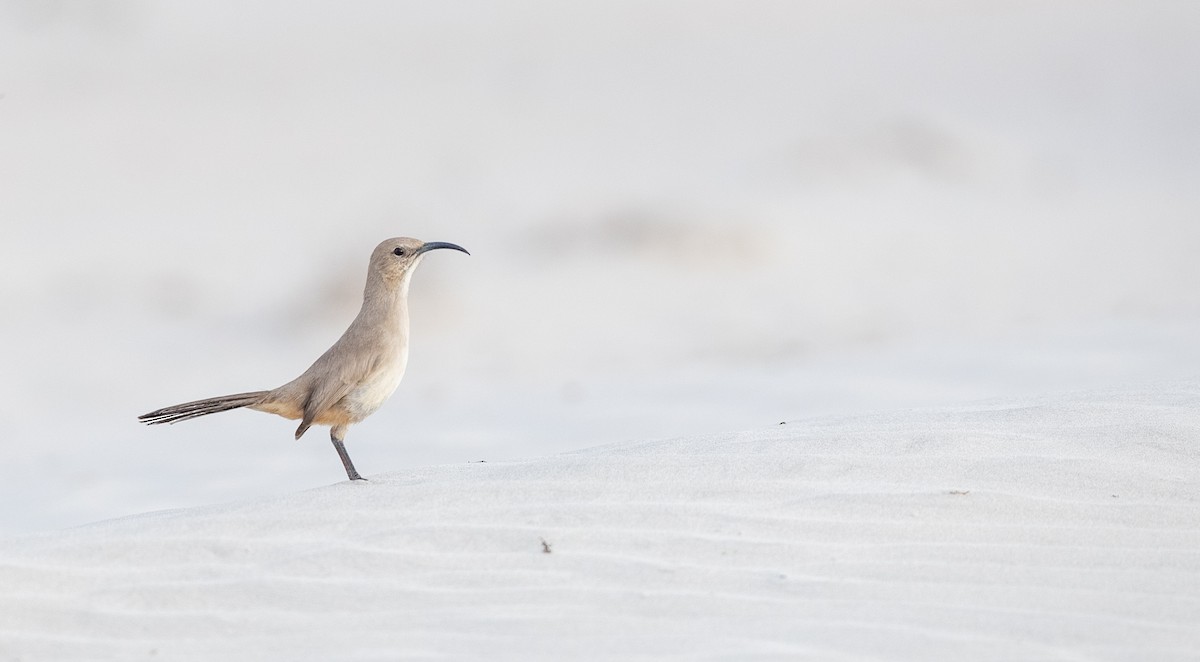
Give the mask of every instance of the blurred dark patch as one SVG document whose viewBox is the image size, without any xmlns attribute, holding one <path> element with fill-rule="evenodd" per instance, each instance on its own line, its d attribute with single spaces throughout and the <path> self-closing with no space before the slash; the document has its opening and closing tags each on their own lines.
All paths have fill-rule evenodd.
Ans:
<svg viewBox="0 0 1200 662">
<path fill-rule="evenodd" d="M 972 180 L 979 173 L 982 155 L 963 138 L 931 121 L 913 117 L 899 117 L 864 129 L 804 140 L 796 149 L 794 162 L 804 181 L 808 183 L 837 181 L 841 183 L 860 184 L 883 175 L 907 170 L 939 182 L 961 184 Z"/>
<path fill-rule="evenodd" d="M 868 136 L 865 145 L 892 161 L 922 172 L 929 176 L 943 180 L 953 180 L 969 177 L 974 160 L 971 150 L 957 137 L 939 127 L 911 118 L 901 118 L 884 125 Z"/>
<path fill-rule="evenodd" d="M 521 242 L 532 254 L 548 259 L 589 255 L 645 259 L 660 262 L 665 260 L 681 266 L 740 267 L 750 265 L 765 254 L 770 239 L 766 229 L 734 221 L 718 224 L 637 209 L 608 213 L 590 218 L 561 218 L 532 227 Z"/>
</svg>

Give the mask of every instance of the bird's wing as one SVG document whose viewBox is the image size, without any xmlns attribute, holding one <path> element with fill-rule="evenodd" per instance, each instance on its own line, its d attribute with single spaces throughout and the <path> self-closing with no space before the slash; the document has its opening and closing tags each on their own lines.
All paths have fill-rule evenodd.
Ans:
<svg viewBox="0 0 1200 662">
<path fill-rule="evenodd" d="M 320 415 L 338 402 L 364 381 L 378 366 L 380 355 L 376 353 L 355 352 L 343 354 L 337 351 L 335 346 L 311 368 L 316 373 L 312 388 L 303 407 L 303 417 L 295 435 L 298 440 Z"/>
</svg>

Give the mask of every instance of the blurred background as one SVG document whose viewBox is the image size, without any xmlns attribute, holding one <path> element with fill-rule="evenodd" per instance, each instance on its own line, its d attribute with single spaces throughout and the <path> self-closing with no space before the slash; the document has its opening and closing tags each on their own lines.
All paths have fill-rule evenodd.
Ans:
<svg viewBox="0 0 1200 662">
<path fill-rule="evenodd" d="M 1195 375 L 1200 368 L 1200 4 L 1175 0 L 1025 2 L 852 0 L 845 2 L 92 2 L 81 0 L 0 1 L 0 494 L 0 533 L 55 528 L 125 514 L 274 494 L 340 481 L 343 472 L 322 428 L 293 442 L 294 423 L 252 412 L 234 412 L 166 428 L 142 428 L 135 415 L 176 402 L 279 385 L 295 376 L 335 340 L 357 311 L 369 252 L 380 239 L 400 235 L 459 243 L 474 254 L 432 253 L 413 281 L 413 351 L 405 381 L 389 405 L 350 432 L 348 446 L 363 474 L 403 471 L 433 463 L 505 460 L 630 440 L 759 427 L 813 415 L 959 403 L 974 399 Z"/>
</svg>

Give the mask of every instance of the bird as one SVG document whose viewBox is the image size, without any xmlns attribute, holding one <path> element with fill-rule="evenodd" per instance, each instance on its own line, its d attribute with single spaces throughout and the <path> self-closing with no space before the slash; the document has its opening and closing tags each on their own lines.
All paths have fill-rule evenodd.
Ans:
<svg viewBox="0 0 1200 662">
<path fill-rule="evenodd" d="M 298 441 L 312 425 L 329 426 L 331 439 L 350 481 L 363 481 L 347 453 L 344 442 L 349 427 L 365 419 L 380 408 L 396 390 L 405 372 L 409 349 L 409 314 L 407 297 L 412 274 L 425 255 L 432 250 L 449 249 L 471 254 L 464 248 L 449 242 L 423 242 L 409 237 L 395 237 L 381 242 L 371 253 L 361 309 L 341 337 L 297 378 L 275 389 L 240 393 L 198 400 L 161 408 L 139 416 L 138 420 L 149 425 L 179 422 L 220 412 L 243 408 L 274 414 L 301 422 L 294 434 Z"/>
</svg>

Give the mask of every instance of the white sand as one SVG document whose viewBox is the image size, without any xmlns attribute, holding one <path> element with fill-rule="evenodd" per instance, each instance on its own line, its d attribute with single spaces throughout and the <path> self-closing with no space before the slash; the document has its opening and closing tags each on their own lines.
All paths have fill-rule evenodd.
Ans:
<svg viewBox="0 0 1200 662">
<path fill-rule="evenodd" d="M 135 513 L 289 493 L 338 478 L 339 465 L 318 430 L 297 445 L 286 422 L 241 412 L 164 429 L 137 427 L 134 416 L 175 402 L 278 385 L 292 379 L 335 340 L 357 311 L 366 254 L 384 236 L 460 242 L 474 255 L 425 261 L 413 284 L 413 357 L 396 399 L 349 435 L 351 454 L 371 474 L 433 464 L 543 456 L 603 443 L 751 428 L 789 418 L 960 402 L 1200 376 L 1200 243 L 1199 4 L 1171 0 L 1004 3 L 637 2 L 516 0 L 503 3 L 248 3 L 0 3 L 0 534 L 46 530 Z"/>
<path fill-rule="evenodd" d="M 958 408 L 796 421 L 746 432 L 607 446 L 520 462 L 445 465 L 376 476 L 368 484 L 342 483 L 272 499 L 130 517 L 63 531 L 0 541 L 0 653 L 10 660 L 125 659 L 204 660 L 525 659 L 1194 660 L 1200 646 L 1200 386 L 1193 380 L 1143 389 L 991 402 Z"/>
</svg>

